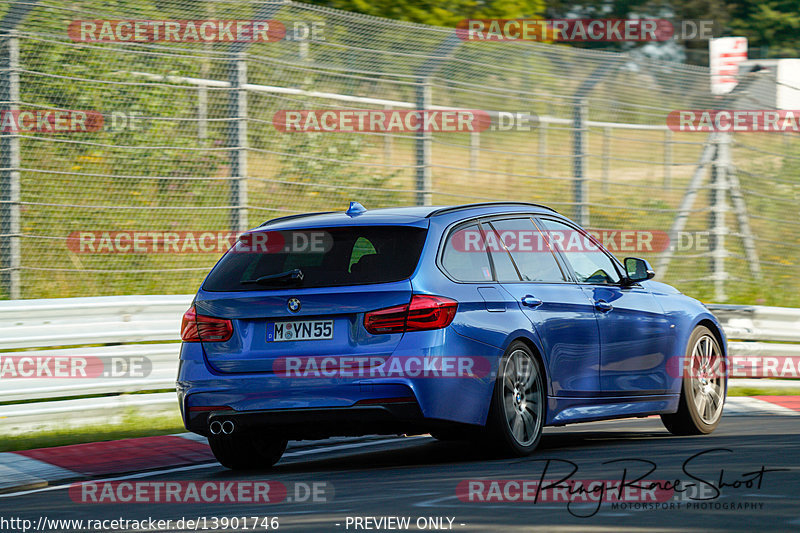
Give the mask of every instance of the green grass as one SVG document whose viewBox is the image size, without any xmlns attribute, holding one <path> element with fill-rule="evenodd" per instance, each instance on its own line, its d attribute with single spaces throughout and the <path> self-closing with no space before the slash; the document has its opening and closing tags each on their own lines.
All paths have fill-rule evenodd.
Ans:
<svg viewBox="0 0 800 533">
<path fill-rule="evenodd" d="M 761 387 L 729 387 L 727 395 L 732 396 L 796 396 L 800 395 L 800 386 L 796 388 Z"/>
<path fill-rule="evenodd" d="M 81 399 L 98 398 L 115 396 L 118 394 L 112 393 L 96 393 L 77 396 L 50 397 L 45 399 L 48 401 L 55 401 Z M 159 393 L 170 393 L 174 392 L 174 389 L 154 389 L 152 390 L 144 390 L 125 392 L 124 395 L 152 394 Z M 0 406 L 25 404 L 41 402 L 43 398 L 30 398 L 32 399 L 4 401 L 0 401 Z"/>
<path fill-rule="evenodd" d="M 54 429 L 9 436 L 0 436 L 0 452 L 14 451 L 95 442 L 180 433 L 186 431 L 178 413 L 171 415 L 162 415 L 155 417 L 146 417 L 140 414 L 130 413 L 119 423 L 90 425 L 73 428 Z"/>
</svg>

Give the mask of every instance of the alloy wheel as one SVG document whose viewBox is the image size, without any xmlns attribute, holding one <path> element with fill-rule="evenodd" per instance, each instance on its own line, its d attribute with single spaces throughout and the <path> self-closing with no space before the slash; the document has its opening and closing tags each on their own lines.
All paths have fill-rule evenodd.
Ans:
<svg viewBox="0 0 800 533">
<path fill-rule="evenodd" d="M 513 437 L 520 446 L 528 446 L 532 444 L 540 433 L 543 420 L 544 406 L 542 400 L 542 378 L 539 372 L 538 367 L 529 354 L 519 348 L 511 353 L 507 359 L 503 372 L 503 390 L 504 410 L 506 421 Z"/>
</svg>

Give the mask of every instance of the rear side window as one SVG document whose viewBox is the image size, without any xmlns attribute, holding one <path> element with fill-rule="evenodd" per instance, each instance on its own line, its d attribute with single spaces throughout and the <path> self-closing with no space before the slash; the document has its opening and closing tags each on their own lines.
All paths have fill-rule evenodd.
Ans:
<svg viewBox="0 0 800 533">
<path fill-rule="evenodd" d="M 462 226 L 448 236 L 442 257 L 442 266 L 451 277 L 458 281 L 471 282 L 479 282 L 492 281 L 492 274 L 486 249 L 485 239 L 477 224 Z"/>
<path fill-rule="evenodd" d="M 267 242 L 278 241 L 279 245 L 258 246 L 258 239 L 237 243 L 222 259 L 208 276 L 203 286 L 203 290 L 220 292 L 235 291 L 254 291 L 298 287 L 307 288 L 394 282 L 409 278 L 417 265 L 426 236 L 427 229 L 403 226 L 355 226 L 274 232 L 267 232 Z M 302 271 L 302 280 L 297 280 L 296 270 Z"/>
<path fill-rule="evenodd" d="M 515 267 L 508 250 L 492 226 L 488 224 L 484 224 L 486 244 L 494 267 L 496 280 L 501 282 L 520 281 L 519 275 Z"/>
</svg>

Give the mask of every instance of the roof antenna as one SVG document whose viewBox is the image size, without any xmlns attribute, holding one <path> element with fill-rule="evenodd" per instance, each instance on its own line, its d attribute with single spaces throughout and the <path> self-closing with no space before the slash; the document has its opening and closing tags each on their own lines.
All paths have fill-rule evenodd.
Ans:
<svg viewBox="0 0 800 533">
<path fill-rule="evenodd" d="M 359 216 L 367 211 L 365 207 L 358 202 L 354 201 L 351 201 L 349 207 L 346 211 L 346 214 L 351 217 Z"/>
</svg>

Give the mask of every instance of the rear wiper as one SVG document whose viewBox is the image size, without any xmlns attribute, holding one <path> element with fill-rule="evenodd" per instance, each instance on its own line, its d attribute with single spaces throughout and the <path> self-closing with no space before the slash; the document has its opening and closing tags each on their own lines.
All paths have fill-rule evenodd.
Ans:
<svg viewBox="0 0 800 533">
<path fill-rule="evenodd" d="M 241 281 L 241 284 L 258 284 L 263 285 L 282 284 L 295 283 L 299 284 L 303 281 L 304 275 L 302 271 L 299 268 L 276 274 L 262 276 L 255 279 L 245 280 Z"/>
</svg>

